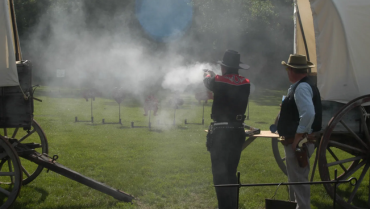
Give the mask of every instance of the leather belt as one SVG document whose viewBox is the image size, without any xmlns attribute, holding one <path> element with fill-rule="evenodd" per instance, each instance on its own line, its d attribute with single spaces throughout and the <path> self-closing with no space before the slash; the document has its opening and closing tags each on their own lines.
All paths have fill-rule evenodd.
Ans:
<svg viewBox="0 0 370 209">
<path fill-rule="evenodd" d="M 234 125 L 239 126 L 243 126 L 244 128 L 245 124 L 244 123 L 236 122 L 212 122 L 211 124 L 214 126 L 236 126 Z"/>
<path fill-rule="evenodd" d="M 318 139 L 320 137 L 318 132 L 313 132 L 315 133 L 308 134 L 307 137 L 308 140 L 307 143 L 315 143 L 316 139 Z M 296 137 L 292 136 L 286 136 L 288 137 L 282 136 L 282 140 L 280 140 L 283 145 L 288 145 L 293 143 L 294 142 L 294 138 Z"/>
<path fill-rule="evenodd" d="M 283 145 L 288 145 L 293 143 L 294 142 L 294 138 L 296 137 L 284 137 L 283 135 L 281 142 Z"/>
</svg>

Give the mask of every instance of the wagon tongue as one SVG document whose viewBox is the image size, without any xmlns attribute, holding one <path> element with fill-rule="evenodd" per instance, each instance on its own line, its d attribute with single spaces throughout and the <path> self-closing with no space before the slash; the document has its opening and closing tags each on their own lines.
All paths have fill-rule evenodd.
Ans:
<svg viewBox="0 0 370 209">
<path fill-rule="evenodd" d="M 57 157 L 50 158 L 47 154 L 41 154 L 33 150 L 26 150 L 26 152 L 23 152 L 23 155 L 19 155 L 22 157 L 44 167 L 68 178 L 76 181 L 87 186 L 97 190 L 113 197 L 118 200 L 128 202 L 132 202 L 134 197 L 120 190 L 115 189 L 93 179 L 87 177 L 60 164 L 56 162 Z"/>
</svg>

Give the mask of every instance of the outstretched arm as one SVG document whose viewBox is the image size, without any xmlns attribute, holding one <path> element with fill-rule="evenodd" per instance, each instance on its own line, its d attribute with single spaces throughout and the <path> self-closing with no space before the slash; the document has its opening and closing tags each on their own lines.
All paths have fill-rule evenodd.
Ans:
<svg viewBox="0 0 370 209">
<path fill-rule="evenodd" d="M 212 71 L 208 71 L 204 73 L 204 77 L 203 82 L 206 88 L 210 90 L 211 91 L 213 91 L 215 80 L 215 78 L 216 74 Z"/>
</svg>

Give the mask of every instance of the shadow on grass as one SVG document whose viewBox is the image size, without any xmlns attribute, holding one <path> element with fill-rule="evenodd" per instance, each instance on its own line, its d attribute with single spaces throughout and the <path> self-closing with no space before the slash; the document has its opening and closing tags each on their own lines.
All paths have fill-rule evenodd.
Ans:
<svg viewBox="0 0 370 209">
<path fill-rule="evenodd" d="M 191 123 L 187 122 L 186 125 L 205 125 L 201 123 Z"/>
<path fill-rule="evenodd" d="M 44 202 L 49 194 L 47 191 L 40 187 L 29 186 L 27 186 L 31 188 L 36 192 L 37 192 L 41 194 L 41 196 L 39 200 L 36 201 L 39 203 Z"/>
<path fill-rule="evenodd" d="M 102 123 L 102 125 L 119 125 L 122 123 L 116 122 L 106 122 Z"/>
<path fill-rule="evenodd" d="M 187 127 L 179 126 L 177 126 L 177 129 L 185 130 L 189 129 Z"/>
<path fill-rule="evenodd" d="M 120 105 L 118 103 L 113 100 L 112 102 L 104 102 L 103 104 L 107 106 L 114 106 L 118 107 Z M 122 104 L 121 105 L 122 107 Z"/>
<path fill-rule="evenodd" d="M 269 124 L 266 122 L 254 122 L 257 124 Z"/>
<path fill-rule="evenodd" d="M 49 195 L 49 193 L 47 191 L 40 187 L 28 186 L 27 185 L 28 189 L 34 190 L 31 192 L 36 192 L 41 194 L 41 197 L 38 199 L 33 198 L 32 201 L 33 202 L 37 204 L 44 202 Z M 9 208 L 14 208 L 14 209 L 18 208 L 27 209 L 32 208 L 35 206 L 28 207 L 24 205 L 24 203 L 15 201 L 12 206 L 12 207 Z M 33 196 L 36 197 L 37 195 Z"/>
<path fill-rule="evenodd" d="M 162 130 L 157 128 L 153 128 L 148 130 L 151 132 L 161 133 L 164 131 Z"/>
<path fill-rule="evenodd" d="M 367 200 L 369 197 L 367 192 L 357 192 L 351 204 L 352 204 L 353 208 L 369 208 L 367 201 L 360 197 L 364 197 Z M 351 194 L 354 188 L 354 187 L 349 185 L 344 188 L 338 189 L 337 194 L 338 195 L 342 198 L 343 198 L 342 201 L 347 201 Z M 321 201 L 315 200 L 311 200 L 311 204 L 321 209 L 329 209 L 334 208 L 333 205 L 333 200 L 329 203 L 324 203 Z M 347 207 L 342 206 L 342 205 L 337 198 L 335 208 L 338 209 L 344 209 Z"/>
<path fill-rule="evenodd" d="M 128 126 L 118 126 L 117 129 L 130 129 L 132 127 Z"/>
<path fill-rule="evenodd" d="M 94 123 L 96 124 L 92 123 L 90 122 L 92 121 L 72 121 L 75 123 L 86 123 L 86 125 L 100 125 L 98 124 Z"/>
<path fill-rule="evenodd" d="M 96 205 L 91 205 L 93 204 L 88 205 L 84 204 L 78 204 L 74 205 L 62 206 L 48 207 L 48 209 L 80 209 L 96 207 Z M 34 206 L 30 207 L 25 206 L 23 205 L 18 207 L 15 205 L 11 208 L 18 209 L 16 208 L 29 209 L 34 209 Z"/>
<path fill-rule="evenodd" d="M 97 123 L 93 123 L 89 122 L 91 123 L 87 123 L 84 125 L 91 126 L 98 126 L 103 125 L 105 124 Z"/>
<path fill-rule="evenodd" d="M 333 204 L 324 203 L 320 201 L 312 200 L 311 201 L 311 205 L 315 206 L 316 208 L 325 209 L 331 209 L 333 208 Z M 343 208 L 341 207 L 336 207 L 336 209 Z"/>
<path fill-rule="evenodd" d="M 149 129 L 149 127 L 147 126 L 136 126 L 136 125 L 133 127 L 131 128 L 144 128 Z"/>
</svg>

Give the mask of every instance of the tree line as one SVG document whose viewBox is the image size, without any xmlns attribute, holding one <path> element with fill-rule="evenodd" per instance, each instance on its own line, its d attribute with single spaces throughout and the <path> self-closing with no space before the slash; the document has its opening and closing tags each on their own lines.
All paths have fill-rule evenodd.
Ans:
<svg viewBox="0 0 370 209">
<path fill-rule="evenodd" d="M 248 57 L 247 60 L 251 65 L 258 66 L 259 73 L 263 75 L 268 72 L 276 73 L 272 70 L 273 65 L 286 58 L 288 54 L 292 52 L 293 46 L 293 0 L 191 0 L 194 10 L 193 22 L 185 35 L 192 39 L 202 43 L 202 47 L 184 47 L 183 53 L 193 56 L 202 61 L 211 61 L 220 56 L 220 53 L 229 48 L 237 49 Z M 29 34 L 33 32 L 43 15 L 51 11 L 50 8 L 57 8 L 61 10 L 73 10 L 76 2 L 83 3 L 86 15 L 86 23 L 92 27 L 100 28 L 105 28 L 110 27 L 109 23 L 99 23 L 98 19 L 100 14 L 109 15 L 114 16 L 123 12 L 130 17 L 127 24 L 137 33 L 152 43 L 149 45 L 157 50 L 165 44 L 157 42 L 146 36 L 135 16 L 135 0 L 130 0 L 126 1 L 118 0 L 14 0 L 19 34 L 21 41 L 26 39 Z M 45 37 L 47 38 L 49 32 L 45 31 Z M 256 57 L 259 63 L 253 63 Z"/>
</svg>

